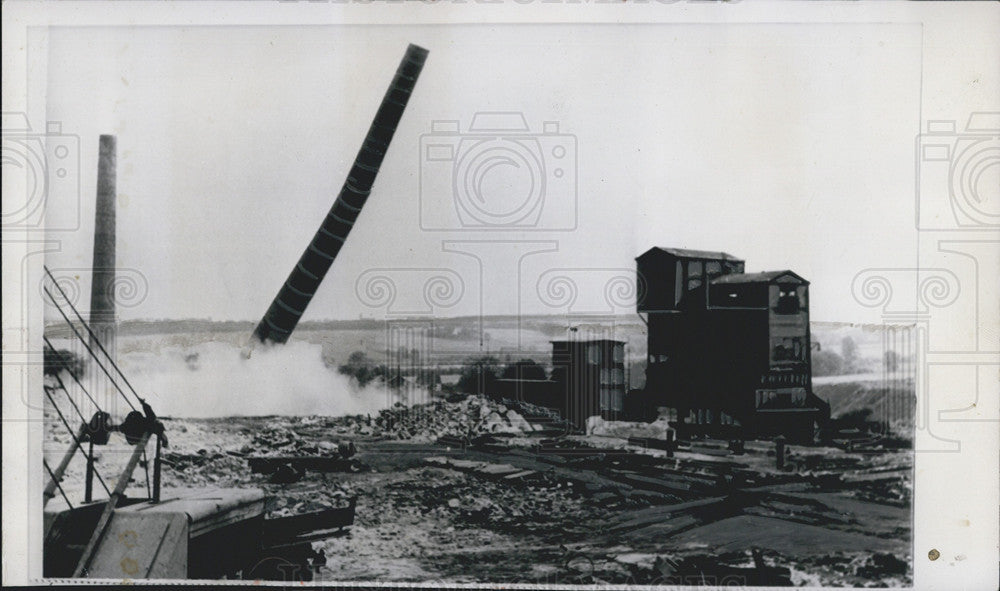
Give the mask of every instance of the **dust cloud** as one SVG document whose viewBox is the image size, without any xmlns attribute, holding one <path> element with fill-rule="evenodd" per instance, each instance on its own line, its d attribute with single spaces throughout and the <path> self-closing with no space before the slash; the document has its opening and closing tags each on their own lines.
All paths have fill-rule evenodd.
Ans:
<svg viewBox="0 0 1000 591">
<path fill-rule="evenodd" d="M 292 342 L 282 346 L 257 346 L 248 357 L 248 351 L 230 343 L 213 341 L 185 347 L 169 346 L 152 351 L 134 351 L 118 355 L 119 363 L 140 396 L 144 396 L 159 415 L 190 418 L 278 415 L 316 415 L 337 416 L 357 414 L 373 414 L 395 403 L 396 396 L 380 385 L 361 389 L 348 378 L 323 362 L 321 345 L 302 342 Z"/>
</svg>

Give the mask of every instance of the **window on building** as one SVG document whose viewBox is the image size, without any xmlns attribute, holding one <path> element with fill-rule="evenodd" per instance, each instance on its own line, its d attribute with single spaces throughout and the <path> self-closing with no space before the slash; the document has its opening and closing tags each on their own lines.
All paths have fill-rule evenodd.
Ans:
<svg viewBox="0 0 1000 591">
<path fill-rule="evenodd" d="M 742 305 L 744 302 L 739 291 L 733 287 L 723 290 L 720 286 L 713 296 L 712 303 L 713 305 L 725 307 L 736 307 Z"/>
<path fill-rule="evenodd" d="M 696 289 L 702 285 L 703 269 L 703 264 L 699 261 L 692 261 L 688 263 L 688 270 L 687 289 L 690 290 Z"/>
<path fill-rule="evenodd" d="M 624 361 L 624 345 L 619 344 L 615 344 L 612 351 L 613 361 L 617 363 L 620 363 Z"/>
<path fill-rule="evenodd" d="M 600 409 L 603 411 L 622 411 L 624 406 L 622 392 L 617 389 L 606 389 L 602 388 L 599 392 L 599 399 Z"/>
<path fill-rule="evenodd" d="M 682 298 L 684 290 L 684 270 L 681 262 L 677 260 L 676 264 L 674 290 L 675 288 L 674 301 L 674 305 L 679 304 Z"/>
<path fill-rule="evenodd" d="M 805 405 L 806 399 L 806 394 L 805 390 L 797 390 L 792 393 L 792 402 L 793 406 L 800 407 Z"/>
<path fill-rule="evenodd" d="M 779 297 L 774 311 L 779 314 L 789 314 L 798 313 L 801 309 L 799 297 L 795 285 L 779 285 Z"/>
<path fill-rule="evenodd" d="M 777 397 L 777 392 L 766 390 L 757 390 L 755 398 L 755 407 L 759 408 L 770 405 Z"/>
<path fill-rule="evenodd" d="M 591 344 L 587 346 L 587 364 L 597 365 L 601 363 L 601 353 L 600 346 L 596 344 Z"/>
<path fill-rule="evenodd" d="M 801 337 L 783 337 L 785 338 L 772 339 L 772 361 L 804 361 L 806 356 L 804 341 Z"/>
</svg>

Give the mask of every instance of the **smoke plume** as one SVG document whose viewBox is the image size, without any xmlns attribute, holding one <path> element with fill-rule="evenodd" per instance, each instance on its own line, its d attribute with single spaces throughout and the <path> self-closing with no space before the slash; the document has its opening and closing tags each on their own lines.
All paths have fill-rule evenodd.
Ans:
<svg viewBox="0 0 1000 591">
<path fill-rule="evenodd" d="M 198 418 L 234 416 L 291 415 L 321 415 L 334 416 L 375 413 L 393 404 L 396 398 L 381 385 L 360 389 L 345 376 L 323 363 L 321 345 L 302 342 L 292 342 L 281 346 L 257 347 L 248 358 L 242 353 L 240 348 L 230 343 L 212 341 L 190 346 L 167 346 L 154 351 L 138 351 L 119 353 L 119 364 L 141 396 L 145 396 L 157 413 L 163 416 Z"/>
</svg>

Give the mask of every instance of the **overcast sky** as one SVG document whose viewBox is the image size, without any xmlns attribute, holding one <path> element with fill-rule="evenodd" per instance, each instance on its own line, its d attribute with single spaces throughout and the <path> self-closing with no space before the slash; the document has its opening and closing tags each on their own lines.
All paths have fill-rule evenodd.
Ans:
<svg viewBox="0 0 1000 591">
<path fill-rule="evenodd" d="M 62 228 L 80 209 L 80 231 L 58 234 L 62 249 L 46 259 L 53 269 L 88 267 L 91 259 L 98 135 L 118 135 L 118 265 L 141 273 L 149 283 L 143 302 L 120 310 L 121 318 L 259 319 L 332 204 L 408 42 L 431 52 L 361 218 L 304 318 L 317 319 L 385 315 L 377 294 L 359 295 L 373 275 L 389 276 L 399 291 L 390 311 L 457 315 L 567 312 L 565 301 L 546 291 L 554 274 L 571 275 L 580 292 L 572 312 L 599 312 L 609 277 L 634 267 L 634 257 L 655 245 L 726 251 L 747 260 L 747 271 L 792 269 L 812 282 L 813 320 L 862 321 L 868 311 L 851 298 L 851 279 L 866 267 L 909 267 L 916 264 L 913 143 L 920 126 L 920 29 L 905 25 L 587 26 L 509 26 L 52 29 L 49 36 L 47 117 L 80 137 L 80 196 L 56 188 L 50 198 L 47 225 Z M 450 176 L 461 162 L 429 161 L 420 141 L 436 120 L 457 120 L 464 134 L 476 112 L 522 111 L 531 132 L 542 133 L 545 120 L 558 122 L 558 133 L 517 144 L 541 159 L 535 173 L 546 178 L 537 226 L 529 230 L 461 231 L 488 218 L 457 214 Z M 533 195 L 524 164 L 515 158 L 479 170 L 488 212 L 500 214 Z M 423 301 L 428 277 L 444 274 L 456 291 L 430 296 L 437 308 Z M 614 299 L 608 311 L 629 313 L 632 305 Z M 435 143 L 463 151 L 458 135 Z M 470 241 L 502 241 L 495 246 L 455 244 Z"/>
</svg>

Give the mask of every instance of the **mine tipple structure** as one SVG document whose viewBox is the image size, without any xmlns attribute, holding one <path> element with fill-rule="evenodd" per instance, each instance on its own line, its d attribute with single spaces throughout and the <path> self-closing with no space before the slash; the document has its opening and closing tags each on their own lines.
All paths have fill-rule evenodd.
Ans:
<svg viewBox="0 0 1000 591">
<path fill-rule="evenodd" d="M 727 253 L 655 247 L 636 258 L 639 276 L 646 286 L 646 293 L 636 306 L 639 313 L 648 315 L 648 362 L 642 402 L 646 409 L 664 406 L 676 409 L 680 428 L 697 433 L 732 433 L 746 436 L 782 434 L 798 438 L 811 438 L 815 428 L 829 418 L 829 405 L 812 393 L 808 289 L 809 281 L 789 270 L 744 274 L 745 262 Z"/>
</svg>

